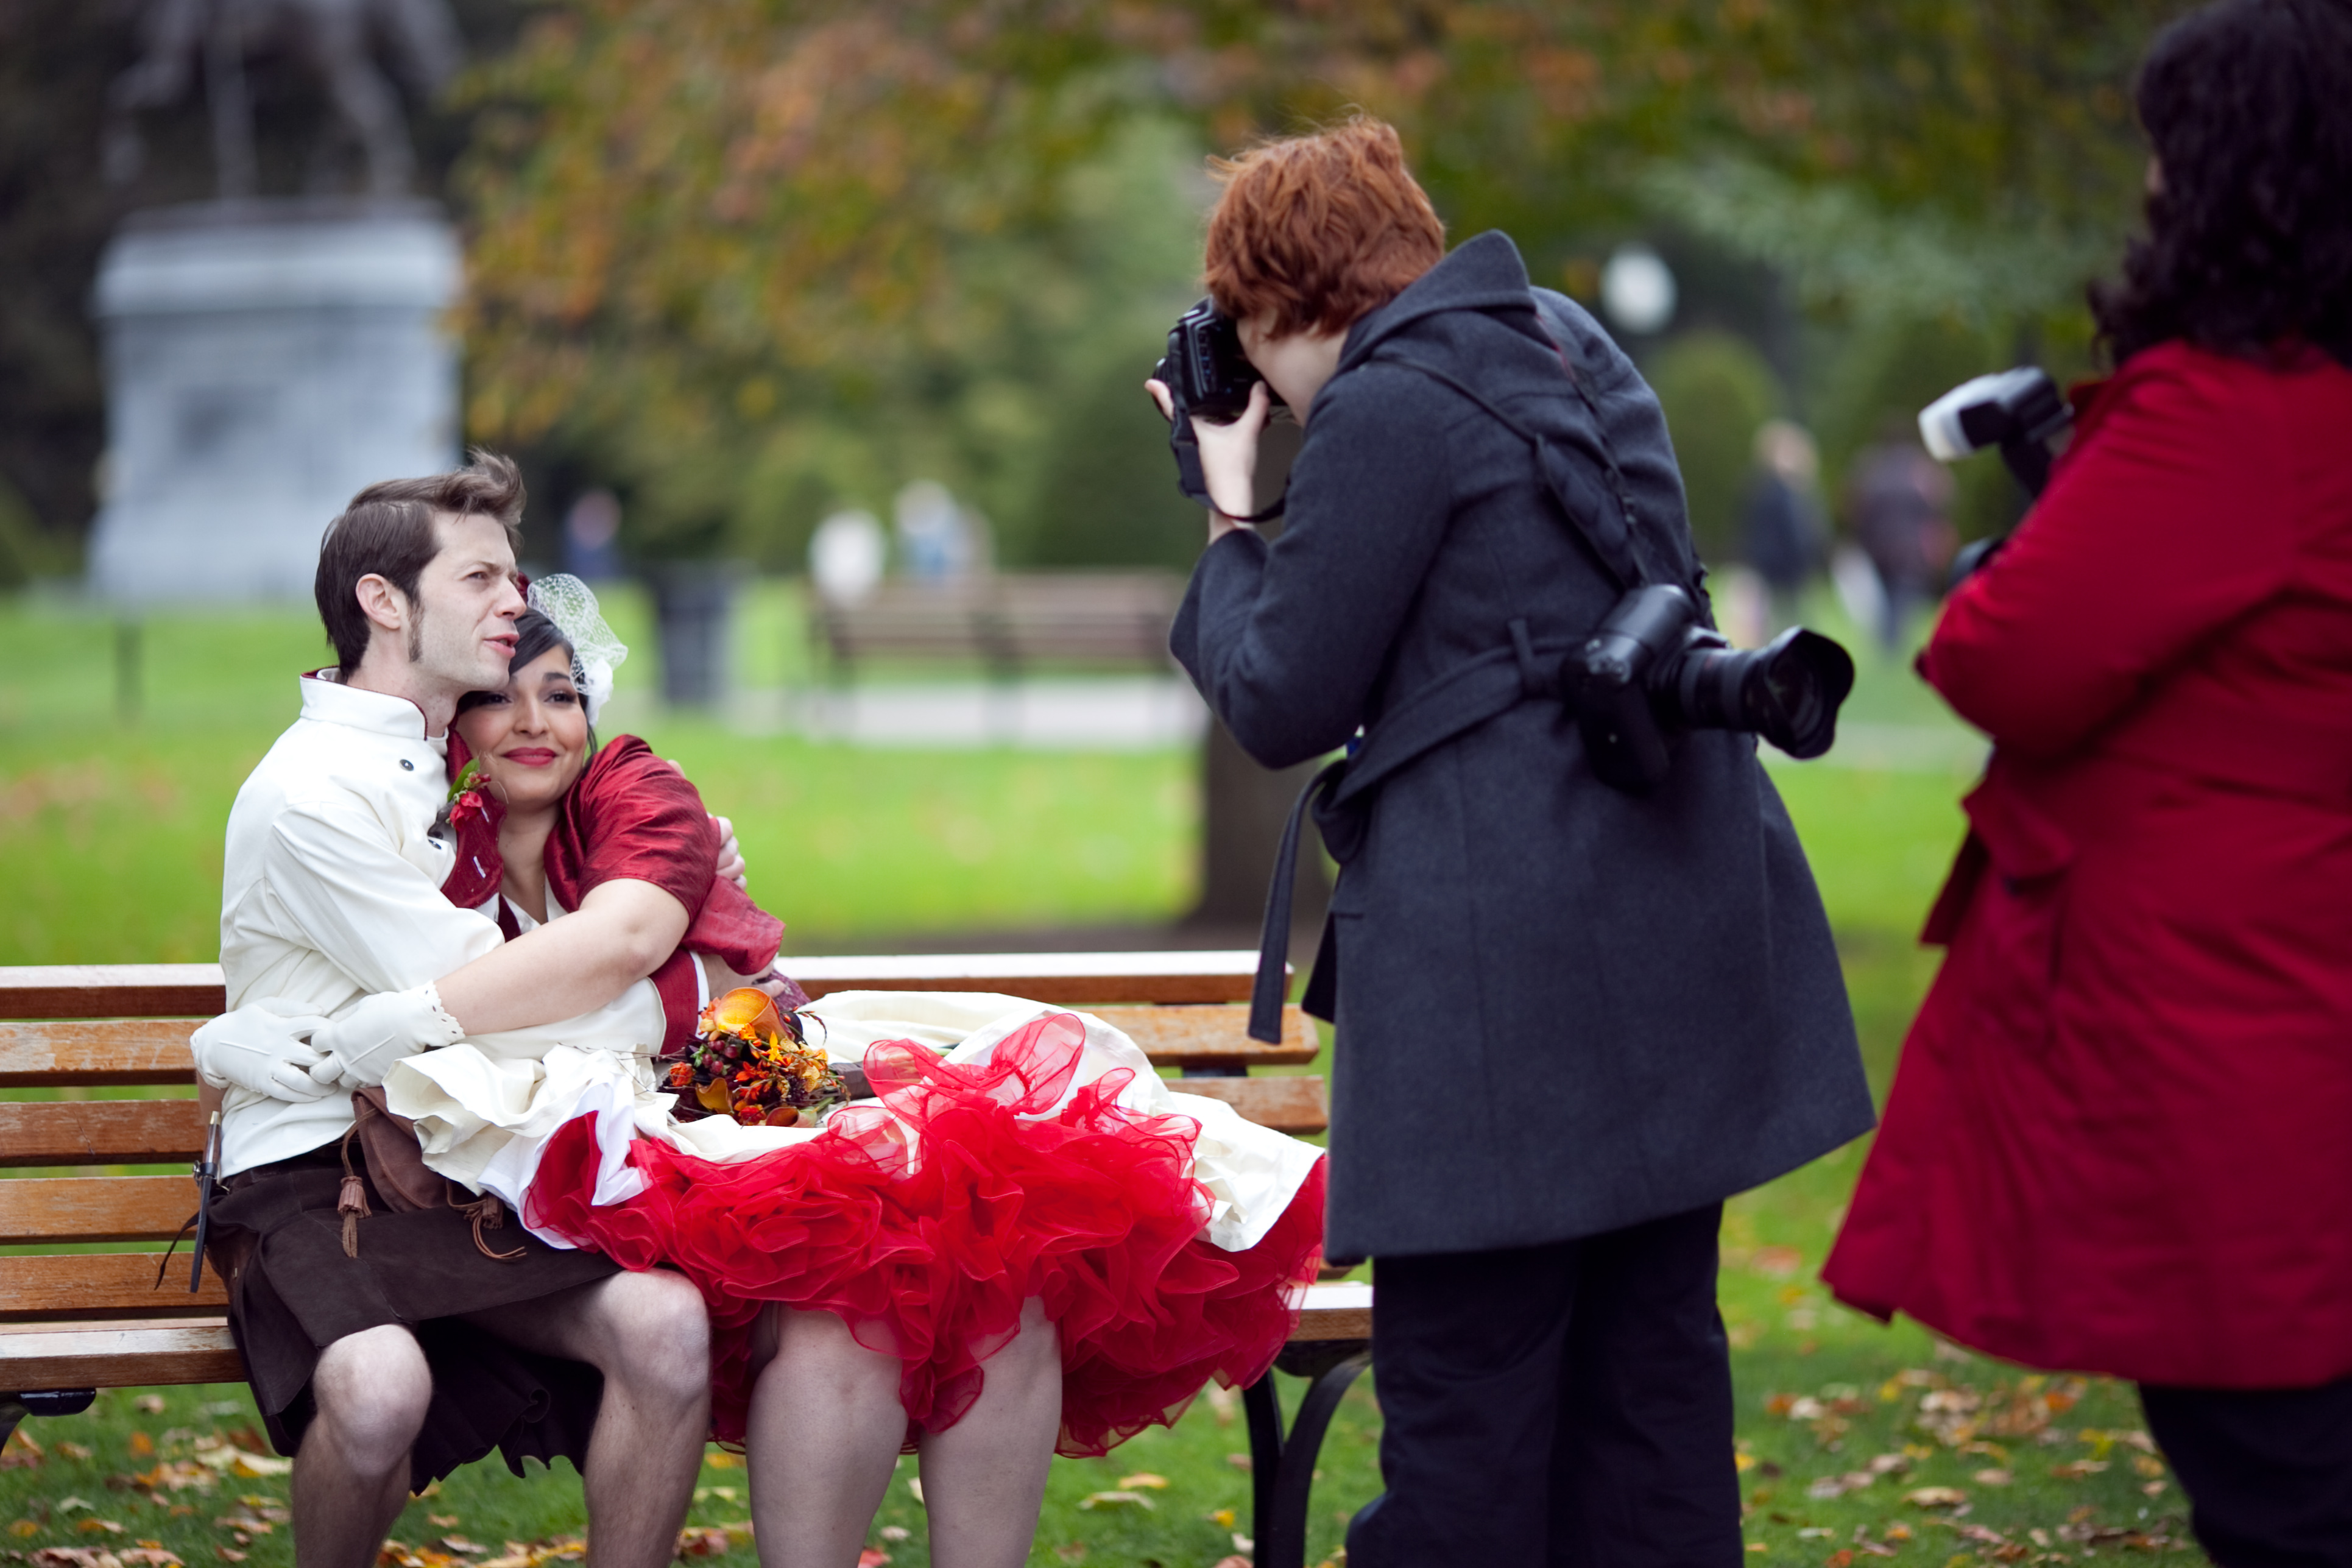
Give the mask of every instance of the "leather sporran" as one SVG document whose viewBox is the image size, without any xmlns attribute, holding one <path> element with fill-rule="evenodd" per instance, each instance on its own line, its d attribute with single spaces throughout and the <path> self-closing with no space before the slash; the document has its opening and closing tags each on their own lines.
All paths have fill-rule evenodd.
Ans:
<svg viewBox="0 0 2352 1568">
<path fill-rule="evenodd" d="M 503 1203 L 491 1194 L 462 1201 L 457 1185 L 425 1165 L 412 1121 L 389 1111 L 382 1086 L 370 1086 L 352 1091 L 354 1123 L 341 1143 L 344 1173 L 338 1207 L 342 1218 L 342 1244 L 346 1257 L 358 1258 L 358 1221 L 368 1215 L 367 1188 L 371 1184 L 388 1210 L 401 1213 L 448 1206 L 469 1216 L 474 1242 L 480 1253 L 499 1261 L 512 1261 L 524 1256 L 524 1247 L 499 1252 L 486 1240 L 484 1229 L 502 1229 L 507 1210 Z M 351 1149 L 356 1140 L 369 1173 L 363 1182 L 352 1164 Z"/>
</svg>

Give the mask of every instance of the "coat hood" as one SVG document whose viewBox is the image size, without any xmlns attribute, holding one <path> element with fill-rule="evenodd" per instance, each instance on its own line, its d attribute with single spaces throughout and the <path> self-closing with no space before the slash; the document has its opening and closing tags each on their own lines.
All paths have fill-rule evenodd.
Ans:
<svg viewBox="0 0 2352 1568">
<path fill-rule="evenodd" d="M 1360 319 L 1349 331 L 1337 371 L 1343 373 L 1365 362 L 1380 345 L 1429 317 L 1454 311 L 1522 311 L 1529 333 L 1538 333 L 1528 277 L 1513 240 L 1497 229 L 1465 241 L 1389 303 Z"/>
</svg>

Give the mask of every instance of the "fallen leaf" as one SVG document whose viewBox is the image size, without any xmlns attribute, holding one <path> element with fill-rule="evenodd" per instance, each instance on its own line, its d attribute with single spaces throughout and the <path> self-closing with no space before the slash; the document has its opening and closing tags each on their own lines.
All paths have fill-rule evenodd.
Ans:
<svg viewBox="0 0 2352 1568">
<path fill-rule="evenodd" d="M 461 1524 L 461 1517 L 456 1514 L 439 1514 L 428 1512 L 426 1518 L 429 1524 L 440 1528 L 454 1528 Z M 240 1497 L 241 1501 L 251 1503 L 254 1500 Z"/>
<path fill-rule="evenodd" d="M 77 1496 L 68 1496 L 58 1501 L 55 1509 L 59 1512 L 68 1512 L 78 1510 L 86 1510 L 93 1507 L 89 1501 Z"/>
<path fill-rule="evenodd" d="M 167 1407 L 165 1399 L 159 1394 L 148 1394 L 136 1396 L 132 1402 L 135 1408 L 144 1413 L 157 1415 L 163 1414 Z"/>
<path fill-rule="evenodd" d="M 2143 1455 L 2135 1457 L 2132 1461 L 2133 1469 L 2144 1479 L 2154 1479 L 2163 1477 L 2166 1473 L 2166 1468 L 2160 1459 Z"/>
<path fill-rule="evenodd" d="M 2109 1468 L 2107 1461 L 2085 1458 L 2068 1461 L 2052 1467 L 2050 1473 L 2053 1478 L 2064 1480 L 2079 1480 Z"/>
<path fill-rule="evenodd" d="M 155 1451 L 154 1442 L 144 1431 L 133 1430 L 128 1439 L 128 1451 L 135 1459 L 152 1457 Z"/>
<path fill-rule="evenodd" d="M 1905 1494 L 1903 1500 L 1910 1505 L 1925 1509 L 1958 1508 L 1967 1501 L 1966 1493 L 1953 1488 L 1931 1486 L 1916 1489 Z"/>
<path fill-rule="evenodd" d="M 240 1563 L 246 1561 L 248 1553 L 227 1547 L 216 1547 L 215 1555 L 222 1560 L 234 1563 Z"/>
<path fill-rule="evenodd" d="M 1213 1383 L 1203 1391 L 1219 1426 L 1230 1426 L 1235 1419 L 1240 1397 L 1234 1391 Z"/>
<path fill-rule="evenodd" d="M 717 1469 L 742 1468 L 743 1463 L 742 1456 L 722 1449 L 707 1453 L 704 1462 L 706 1468 Z"/>
<path fill-rule="evenodd" d="M 857 1568 L 879 1568 L 892 1561 L 889 1554 L 876 1548 L 869 1547 L 861 1551 L 857 1563 Z"/>
<path fill-rule="evenodd" d="M 1226 1457 L 1226 1462 L 1230 1467 L 1245 1472 L 1253 1469 L 1254 1462 L 1251 1455 L 1244 1453 L 1229 1453 Z"/>
<path fill-rule="evenodd" d="M 139 1568 L 180 1568 L 183 1560 L 158 1542 L 142 1542 L 134 1548 L 120 1551 L 115 1554 L 121 1563 Z"/>
<path fill-rule="evenodd" d="M 94 1457 L 94 1450 L 84 1445 L 68 1440 L 59 1440 L 56 1445 L 58 1452 L 65 1458 L 81 1461 L 89 1460 Z"/>
<path fill-rule="evenodd" d="M 21 1538 L 28 1538 L 38 1533 L 42 1528 L 39 1523 L 30 1519 L 21 1519 L 12 1523 L 9 1529 L 10 1533 Z"/>
<path fill-rule="evenodd" d="M 2163 1480 L 2155 1480 L 2145 1483 L 2140 1489 L 2145 1495 L 2152 1499 L 2161 1496 L 2168 1488 L 2168 1483 Z"/>
<path fill-rule="evenodd" d="M 1120 1489 L 1163 1489 L 1170 1484 L 1164 1477 L 1153 1473 L 1144 1472 L 1121 1478 L 1118 1484 Z"/>
<path fill-rule="evenodd" d="M 468 1555 L 488 1552 L 489 1548 L 482 1544 L 474 1542 L 463 1537 L 452 1534 L 442 1538 L 441 1544 L 452 1552 Z"/>
<path fill-rule="evenodd" d="M 1149 1510 L 1154 1510 L 1156 1506 L 1151 1500 L 1139 1492 L 1129 1490 L 1107 1490 L 1088 1494 L 1078 1505 L 1082 1511 L 1108 1508 L 1135 1507 Z"/>
<path fill-rule="evenodd" d="M 79 1531 L 85 1533 L 107 1533 L 121 1534 L 125 1532 L 125 1527 L 112 1521 L 93 1517 L 79 1521 L 76 1528 Z"/>
<path fill-rule="evenodd" d="M 45 1457 L 43 1448 L 26 1433 L 20 1428 L 10 1434 L 5 1441 L 0 1443 L 0 1469 L 18 1468 L 38 1468 Z"/>
<path fill-rule="evenodd" d="M 729 1549 L 730 1544 L 727 1533 L 722 1528 L 698 1527 L 680 1531 L 673 1555 L 681 1559 L 723 1555 Z"/>
<path fill-rule="evenodd" d="M 908 1490 L 918 1504 L 925 1506 L 922 1485 L 919 1477 L 908 1479 L 907 1485 Z"/>
<path fill-rule="evenodd" d="M 1252 1568 L 1252 1558 L 1244 1555 L 1233 1555 L 1218 1561 L 1213 1568 Z"/>
<path fill-rule="evenodd" d="M 2007 1487 L 2014 1482 L 2014 1475 L 2011 1470 L 2004 1468 L 1987 1468 L 1973 1472 L 1972 1479 L 1979 1484 L 1992 1487 Z"/>
<path fill-rule="evenodd" d="M 1849 1568 L 1854 1558 L 1854 1552 L 1851 1548 L 1839 1550 L 1824 1561 L 1824 1568 Z"/>
<path fill-rule="evenodd" d="M 878 1532 L 884 1540 L 895 1542 L 903 1542 L 910 1538 L 910 1532 L 903 1527 L 895 1525 L 886 1525 Z"/>
<path fill-rule="evenodd" d="M 1750 1256 L 1750 1267 L 1757 1272 L 1770 1278 L 1789 1278 L 1800 1271 L 1803 1266 L 1803 1255 L 1794 1247 L 1783 1246 L 1766 1246 L 1759 1248 Z"/>
<path fill-rule="evenodd" d="M 1231 1529 L 1236 1520 L 1236 1510 L 1229 1507 L 1214 1510 L 1205 1516 L 1210 1521 L 1223 1529 Z"/>
</svg>

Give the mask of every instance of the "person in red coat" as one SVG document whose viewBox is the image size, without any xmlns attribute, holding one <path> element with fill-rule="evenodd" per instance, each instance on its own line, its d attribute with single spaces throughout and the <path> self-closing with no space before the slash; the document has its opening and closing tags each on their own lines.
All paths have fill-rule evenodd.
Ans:
<svg viewBox="0 0 2352 1568">
<path fill-rule="evenodd" d="M 2137 96 L 2151 142 L 2147 238 L 2131 248 L 2121 284 L 2093 294 L 2117 374 L 2079 397 L 2076 433 L 2038 505 L 1992 561 L 1955 593 L 1919 665 L 1927 680 L 1996 743 L 1985 778 L 1966 802 L 1970 831 L 1925 934 L 1949 952 L 1906 1044 L 1882 1127 L 1823 1277 L 1843 1301 L 1884 1319 L 1901 1310 L 1949 1338 L 2017 1363 L 2135 1379 L 2151 1426 L 2192 1500 L 2200 1539 L 2222 1564 L 2352 1563 L 2352 8 L 2338 0 L 2228 0 L 2179 21 L 2152 46 Z"/>
</svg>

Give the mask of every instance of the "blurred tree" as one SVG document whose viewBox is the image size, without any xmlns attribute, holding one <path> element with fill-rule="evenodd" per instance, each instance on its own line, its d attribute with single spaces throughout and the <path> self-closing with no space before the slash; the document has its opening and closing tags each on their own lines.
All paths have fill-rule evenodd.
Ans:
<svg viewBox="0 0 2352 1568">
<path fill-rule="evenodd" d="M 1738 542 L 1739 510 L 1748 479 L 1755 431 L 1768 419 L 1783 411 L 1787 396 L 1769 366 L 1748 340 L 1718 331 L 1697 331 L 1679 335 L 1654 355 L 1646 372 L 1665 414 L 1684 479 L 1692 530 L 1704 562 L 1717 570 L 1735 560 Z"/>
</svg>

